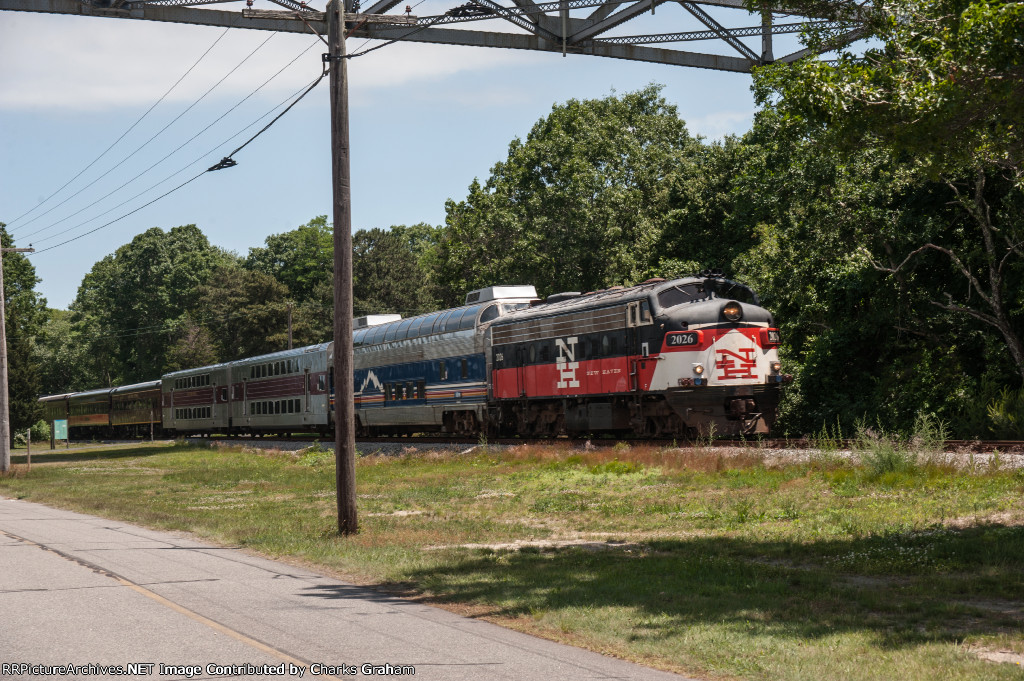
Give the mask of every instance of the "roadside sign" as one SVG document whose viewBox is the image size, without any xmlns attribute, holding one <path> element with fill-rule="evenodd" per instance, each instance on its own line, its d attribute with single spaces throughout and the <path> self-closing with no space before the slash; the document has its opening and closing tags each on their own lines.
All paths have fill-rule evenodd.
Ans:
<svg viewBox="0 0 1024 681">
<path fill-rule="evenodd" d="M 54 432 L 54 440 L 67 440 L 67 427 L 68 421 L 64 419 L 62 420 L 54 420 L 53 424 Z"/>
</svg>

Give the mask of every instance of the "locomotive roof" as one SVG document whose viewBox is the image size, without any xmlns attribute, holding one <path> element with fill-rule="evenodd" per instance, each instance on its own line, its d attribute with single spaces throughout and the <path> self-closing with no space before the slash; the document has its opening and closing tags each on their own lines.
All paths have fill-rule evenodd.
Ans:
<svg viewBox="0 0 1024 681">
<path fill-rule="evenodd" d="M 675 280 L 653 279 L 631 287 L 623 287 L 619 286 L 566 298 L 560 298 L 554 302 L 541 302 L 527 309 L 513 311 L 495 320 L 495 326 L 531 318 L 579 311 L 586 309 L 650 299 L 651 293 L 683 283 L 703 281 L 702 277 L 688 277 Z M 565 294 L 555 294 L 551 297 L 558 297 Z"/>
<path fill-rule="evenodd" d="M 631 287 L 616 286 L 611 288 L 579 295 L 567 294 L 553 294 L 549 299 L 555 298 L 554 302 L 541 302 L 529 308 L 510 312 L 494 321 L 495 326 L 531 319 L 569 313 L 627 303 L 640 300 L 649 300 L 651 296 L 682 285 L 703 284 L 710 281 L 739 286 L 749 291 L 756 301 L 756 294 L 743 284 L 717 275 L 707 276 L 702 275 L 684 277 L 670 280 L 660 279 L 652 279 Z M 713 291 L 708 295 L 715 295 Z"/>
</svg>

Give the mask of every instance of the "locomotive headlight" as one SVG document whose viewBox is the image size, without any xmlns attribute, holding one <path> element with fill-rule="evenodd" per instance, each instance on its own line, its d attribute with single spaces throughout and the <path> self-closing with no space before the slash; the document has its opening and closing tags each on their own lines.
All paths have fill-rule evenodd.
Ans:
<svg viewBox="0 0 1024 681">
<path fill-rule="evenodd" d="M 696 375 L 701 376 L 704 372 L 704 367 L 703 365 L 698 363 L 693 365 L 693 371 Z"/>
<path fill-rule="evenodd" d="M 722 311 L 725 318 L 730 321 L 734 322 L 739 321 L 742 317 L 742 309 L 739 303 L 734 301 L 725 305 Z"/>
<path fill-rule="evenodd" d="M 772 372 L 777 373 L 781 370 L 781 362 L 777 361 L 773 361 L 770 366 L 772 371 Z"/>
</svg>

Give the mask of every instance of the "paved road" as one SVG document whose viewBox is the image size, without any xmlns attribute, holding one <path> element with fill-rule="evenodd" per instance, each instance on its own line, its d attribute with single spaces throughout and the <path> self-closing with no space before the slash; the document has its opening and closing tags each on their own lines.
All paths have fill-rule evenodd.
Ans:
<svg viewBox="0 0 1024 681">
<path fill-rule="evenodd" d="M 0 497 L 0 678 L 57 678 L 62 664 L 79 666 L 77 678 L 109 678 L 115 675 L 100 667 L 110 665 L 160 678 L 296 678 L 317 679 L 380 676 L 361 666 L 370 663 L 393 673 L 414 668 L 415 678 L 435 680 L 492 679 L 541 680 L 595 679 L 666 680 L 680 677 L 515 632 L 432 607 L 390 597 L 302 569 L 171 534 Z M 7 664 L 46 665 L 50 668 L 3 667 Z"/>
</svg>

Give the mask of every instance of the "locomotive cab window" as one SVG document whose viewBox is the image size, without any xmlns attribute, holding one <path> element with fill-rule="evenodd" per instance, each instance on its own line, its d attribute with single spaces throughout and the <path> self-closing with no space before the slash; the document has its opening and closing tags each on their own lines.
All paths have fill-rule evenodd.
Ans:
<svg viewBox="0 0 1024 681">
<path fill-rule="evenodd" d="M 730 299 L 749 304 L 755 305 L 759 305 L 759 299 L 753 291 L 744 285 L 726 280 L 714 280 L 705 282 L 714 293 L 715 297 L 725 299 Z"/>
<path fill-rule="evenodd" d="M 640 325 L 653 324 L 653 320 L 650 309 L 650 303 L 646 299 L 640 302 Z"/>
<path fill-rule="evenodd" d="M 484 310 L 480 318 L 480 323 L 482 324 L 497 318 L 499 314 L 499 308 L 497 304 L 492 304 Z"/>
<path fill-rule="evenodd" d="M 700 284 L 686 284 L 662 290 L 658 295 L 658 303 L 664 309 L 671 308 L 682 304 L 704 299 L 706 296 L 704 286 Z"/>
</svg>

